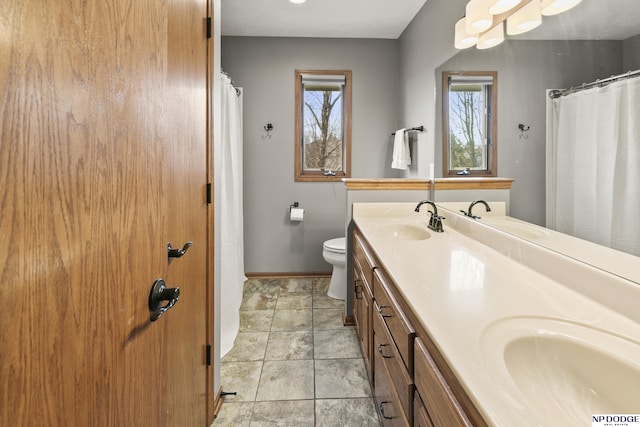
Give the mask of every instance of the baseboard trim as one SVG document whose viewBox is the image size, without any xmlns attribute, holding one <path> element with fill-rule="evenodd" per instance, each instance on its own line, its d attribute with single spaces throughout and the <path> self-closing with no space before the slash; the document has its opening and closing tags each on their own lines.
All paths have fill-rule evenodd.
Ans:
<svg viewBox="0 0 640 427">
<path fill-rule="evenodd" d="M 343 325 L 346 326 L 354 326 L 356 325 L 355 321 L 355 317 L 352 315 L 346 315 L 346 313 L 344 311 L 342 315 L 343 321 Z"/>
<path fill-rule="evenodd" d="M 281 279 L 296 278 L 327 278 L 331 277 L 331 272 L 246 272 L 245 275 L 248 279 L 276 279 L 283 278 Z"/>
</svg>

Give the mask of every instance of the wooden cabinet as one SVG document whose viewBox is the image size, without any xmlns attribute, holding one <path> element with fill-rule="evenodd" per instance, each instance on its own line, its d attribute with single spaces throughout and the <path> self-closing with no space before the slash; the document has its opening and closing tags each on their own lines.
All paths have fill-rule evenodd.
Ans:
<svg viewBox="0 0 640 427">
<path fill-rule="evenodd" d="M 384 426 L 445 427 L 486 427 L 486 424 L 432 340 L 420 319 L 403 298 L 400 288 L 377 260 L 374 251 L 356 227 L 353 236 L 354 301 L 353 309 L 356 327 L 369 375 L 373 385 L 377 408 Z"/>
<path fill-rule="evenodd" d="M 407 417 L 411 414 L 405 410 L 403 403 L 406 404 L 405 399 L 399 395 L 398 388 L 397 390 L 395 382 L 404 382 L 408 386 L 413 384 L 407 373 L 398 375 L 398 365 L 403 364 L 399 361 L 397 350 L 394 352 L 394 346 L 388 334 L 383 331 L 385 327 L 379 314 L 374 314 L 374 364 L 375 368 L 374 383 L 375 402 L 382 422 L 385 427 L 405 427 L 410 425 Z"/>
<path fill-rule="evenodd" d="M 375 265 L 373 256 L 360 235 L 356 232 L 353 237 L 353 264 L 354 292 L 353 299 L 354 303 L 353 310 L 357 333 L 365 363 L 370 380 L 373 380 L 373 355 L 372 351 L 373 341 L 372 311 L 373 303 L 372 282 Z"/>
<path fill-rule="evenodd" d="M 373 284 L 374 282 L 373 292 L 376 310 L 383 320 L 390 333 L 397 348 L 400 354 L 402 362 L 409 373 L 413 374 L 413 355 L 414 351 L 413 344 L 413 340 L 415 336 L 415 330 L 402 309 L 396 300 L 391 289 L 391 281 L 383 270 L 378 269 L 374 273 Z"/>
<path fill-rule="evenodd" d="M 414 408 L 413 427 L 434 427 L 426 411 L 426 408 L 423 403 L 418 392 L 416 390 L 414 398 Z"/>
<path fill-rule="evenodd" d="M 473 426 L 453 394 L 449 386 L 424 345 L 419 337 L 415 341 L 415 380 L 417 393 L 424 403 L 426 411 L 434 427 L 450 427 L 465 426 L 469 427 Z"/>
<path fill-rule="evenodd" d="M 375 375 L 374 392 L 377 405 L 384 425 L 398 425 L 407 426 L 411 417 L 413 404 L 412 400 L 414 387 L 412 379 L 403 361 L 393 336 L 386 324 L 378 305 L 374 302 L 373 326 L 374 334 L 374 357 Z"/>
</svg>

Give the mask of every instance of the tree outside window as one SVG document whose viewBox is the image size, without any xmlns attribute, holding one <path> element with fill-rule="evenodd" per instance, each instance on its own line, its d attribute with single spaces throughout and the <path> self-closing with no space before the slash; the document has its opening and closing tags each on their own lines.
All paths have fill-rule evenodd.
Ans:
<svg viewBox="0 0 640 427">
<path fill-rule="evenodd" d="M 296 158 L 295 181 L 332 181 L 349 176 L 350 134 L 350 114 L 351 100 L 350 91 L 351 71 L 296 71 Z"/>
<path fill-rule="evenodd" d="M 496 160 L 497 144 L 495 134 L 497 120 L 496 113 L 497 72 L 469 73 L 458 73 L 444 72 L 443 77 L 443 142 L 444 176 L 496 176 Z"/>
</svg>

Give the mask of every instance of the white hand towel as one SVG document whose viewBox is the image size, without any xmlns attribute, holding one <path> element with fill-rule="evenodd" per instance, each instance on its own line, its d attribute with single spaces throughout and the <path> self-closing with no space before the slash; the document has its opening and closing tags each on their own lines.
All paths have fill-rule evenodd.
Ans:
<svg viewBox="0 0 640 427">
<path fill-rule="evenodd" d="M 391 168 L 397 169 L 406 170 L 407 166 L 411 164 L 411 160 L 408 139 L 405 128 L 401 128 L 403 129 L 399 129 L 395 132 L 394 143 L 392 161 Z"/>
</svg>

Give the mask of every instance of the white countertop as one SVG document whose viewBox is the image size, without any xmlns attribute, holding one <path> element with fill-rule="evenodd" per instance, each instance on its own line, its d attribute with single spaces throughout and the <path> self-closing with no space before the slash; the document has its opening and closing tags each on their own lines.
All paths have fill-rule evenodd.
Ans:
<svg viewBox="0 0 640 427">
<path fill-rule="evenodd" d="M 531 243 L 508 235 L 499 237 L 509 239 L 514 257 L 505 255 L 451 227 L 448 219 L 444 221 L 444 233 L 430 232 L 430 238 L 423 240 L 398 240 L 378 228 L 379 224 L 387 222 L 407 223 L 426 228 L 428 206 L 423 206 L 423 213 L 414 213 L 414 203 L 383 204 L 377 203 L 365 203 L 353 205 L 353 219 L 410 305 L 489 425 L 510 427 L 523 426 L 591 426 L 590 411 L 597 409 L 587 406 L 575 410 L 581 415 L 572 417 L 565 414 L 566 402 L 558 402 L 559 408 L 548 407 L 542 408 L 517 386 L 502 362 L 503 358 L 495 332 L 509 324 L 508 320 L 523 319 L 534 335 L 551 324 L 581 325 L 598 337 L 598 331 L 613 333 L 621 340 L 640 346 L 640 324 L 576 290 L 577 285 L 569 286 L 554 280 L 553 276 L 516 261 Z M 558 258 L 544 268 L 553 269 L 562 268 L 569 262 L 572 268 L 583 268 L 564 256 L 546 254 Z M 626 355 L 640 372 L 640 353 Z M 627 292 L 637 292 L 638 285 L 625 288 Z M 638 292 L 635 306 L 639 312 L 640 296 Z M 592 271 L 588 269 L 582 277 L 589 278 Z M 540 318 L 539 326 L 531 321 Z M 601 283 L 603 276 L 596 276 Z M 640 401 L 636 413 L 640 413 Z"/>
</svg>

